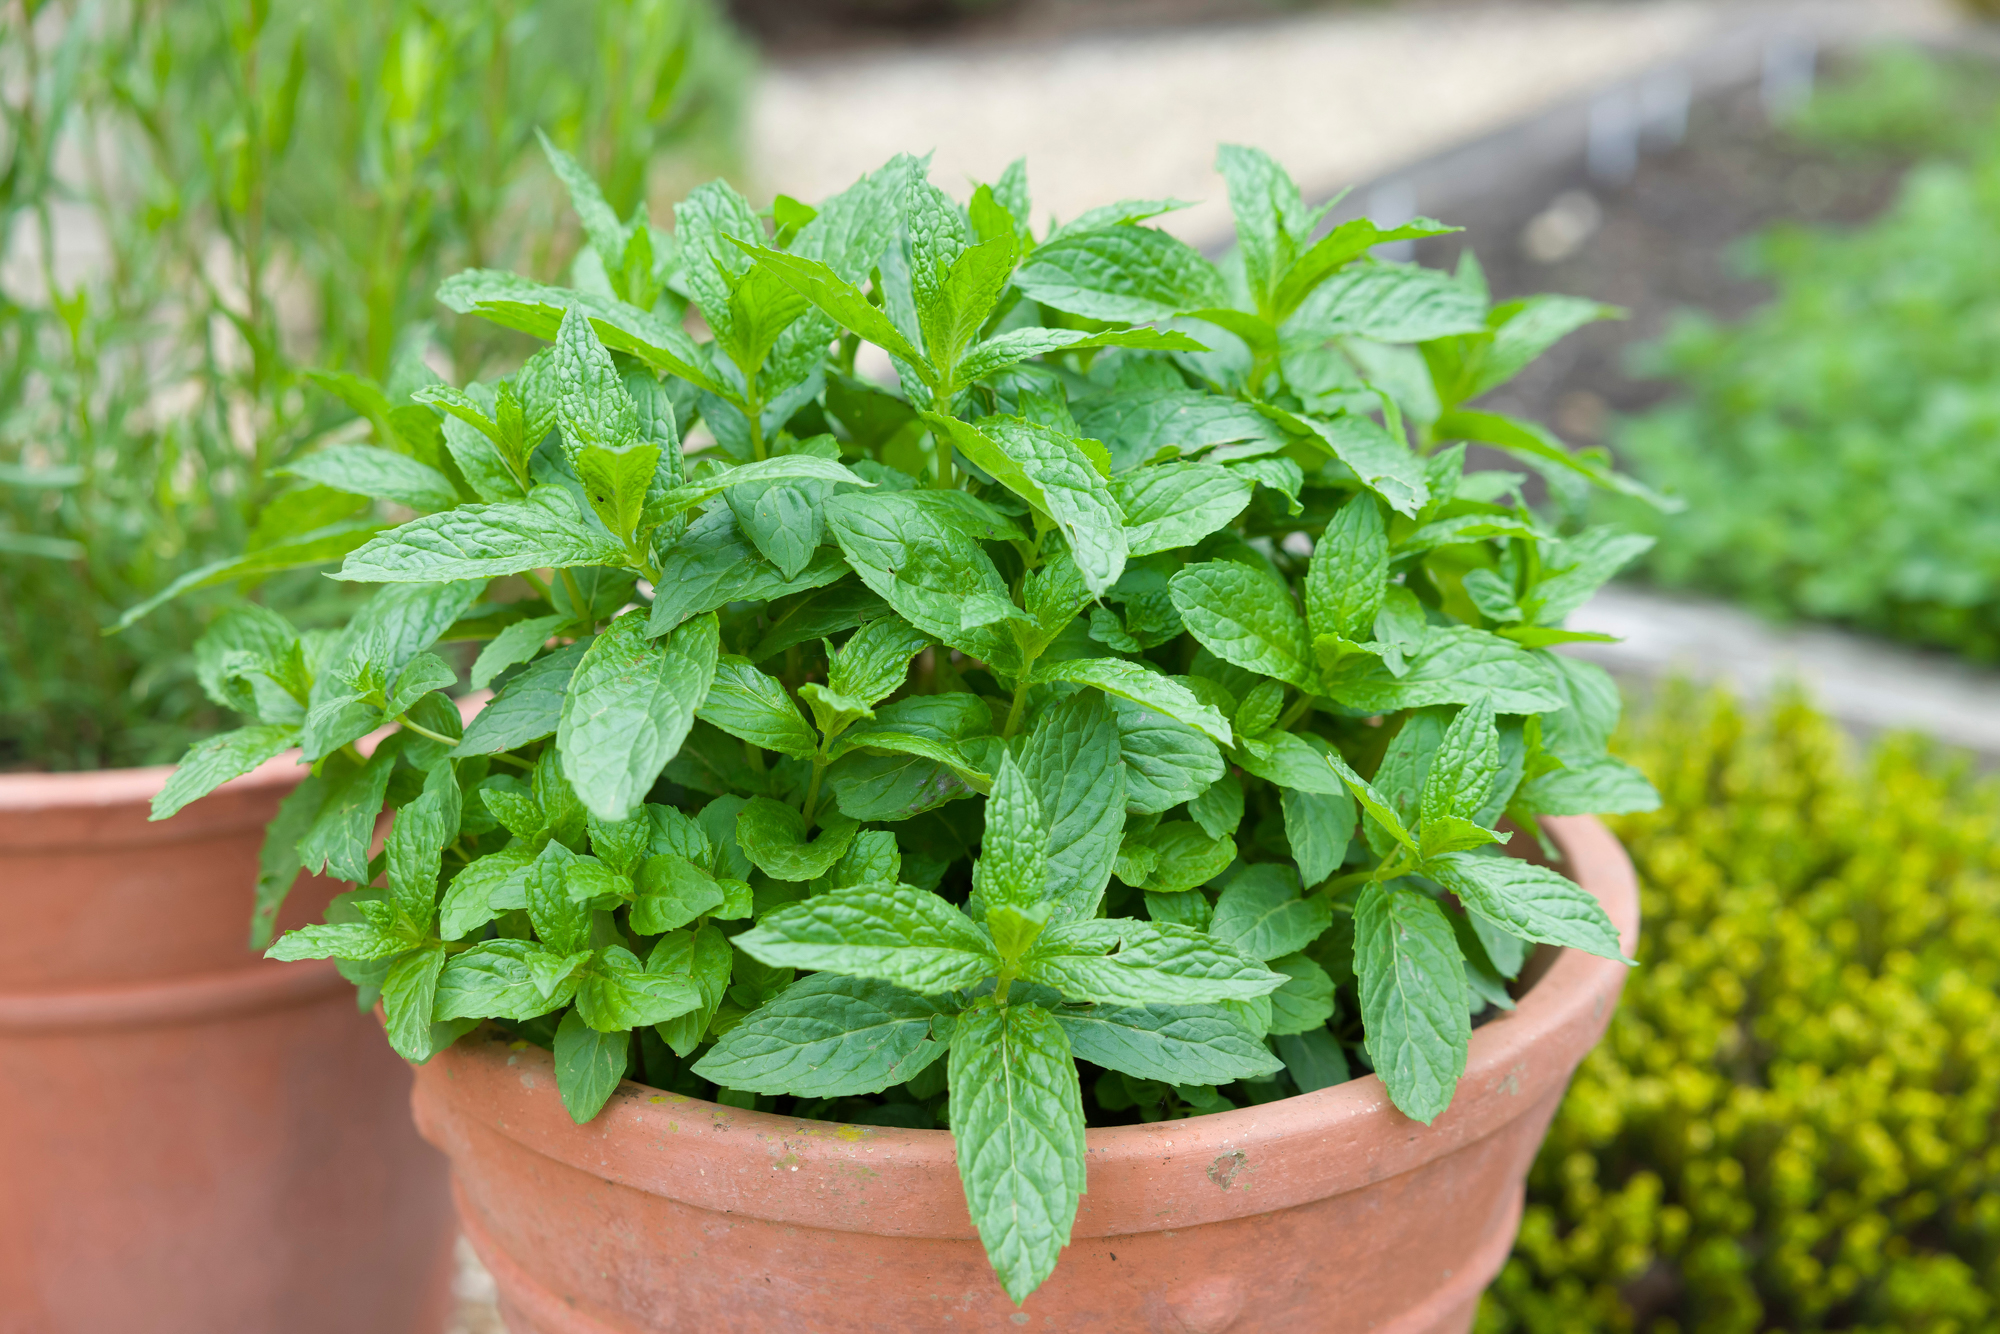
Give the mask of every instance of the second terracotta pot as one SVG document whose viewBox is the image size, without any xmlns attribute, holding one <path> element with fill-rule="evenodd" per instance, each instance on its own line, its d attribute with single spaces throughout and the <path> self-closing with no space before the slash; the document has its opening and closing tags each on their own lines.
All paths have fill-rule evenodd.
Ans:
<svg viewBox="0 0 2000 1334">
<path fill-rule="evenodd" d="M 264 824 L 304 772 L 287 757 L 225 787 L 168 822 L 149 823 L 147 807 L 168 769 L 0 776 L 0 1334 L 438 1334 L 448 1311 L 452 1230 L 443 1162 L 408 1125 L 409 1074 L 331 963 L 282 964 L 257 958 L 245 946 Z M 316 920 L 336 884 L 302 880 L 285 924 Z"/>
<path fill-rule="evenodd" d="M 1519 1227 L 1524 1177 L 1574 1068 L 1603 1032 L 1625 978 L 1623 965 L 1562 950 L 1513 1011 L 1477 1029 L 1453 1106 L 1429 1129 L 1399 1114 L 1374 1076 L 1271 1104 L 1187 1120 L 1089 1131 L 1087 1188 L 1070 1244 L 1053 1276 L 1018 1309 L 994 1281 L 963 1201 L 948 1133 L 837 1125 L 748 1112 L 625 1083 L 596 1120 L 578 1127 L 561 1107 L 549 1052 L 527 1044 L 469 1038 L 419 1071 L 415 1101 L 419 1128 L 451 1157 L 462 1226 L 494 1276 L 511 1334 L 764 1331 L 1061 1330 L 1092 1334 L 1464 1333 Z M 1571 874 L 1607 907 L 1629 954 L 1636 945 L 1638 901 L 1629 861 L 1601 823 L 1581 818 L 1547 821 Z"/>
</svg>

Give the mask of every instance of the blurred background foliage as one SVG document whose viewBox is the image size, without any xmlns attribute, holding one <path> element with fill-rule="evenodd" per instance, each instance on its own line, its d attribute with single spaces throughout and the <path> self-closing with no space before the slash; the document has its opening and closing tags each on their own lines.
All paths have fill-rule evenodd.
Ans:
<svg viewBox="0 0 2000 1334">
<path fill-rule="evenodd" d="M 1975 1334 L 2000 1321 L 2000 974 L 2000 787 L 1914 738 L 1888 738 L 1861 762 L 1838 727 L 1796 699 L 1749 716 L 1722 694 L 1697 697 L 1683 687 L 1640 713 L 1620 752 L 1651 775 L 1664 796 L 1659 812 L 1611 820 L 1639 870 L 1644 928 L 1638 957 L 1606 1039 L 1582 1065 L 1531 1174 L 1526 1217 L 1513 1257 L 1485 1301 L 1479 1334 L 1750 1334 L 1760 1330 Z"/>
<path fill-rule="evenodd" d="M 592 166 L 622 215 L 734 164 L 750 56 L 706 0 L 376 0 L 318 7 L 238 0 L 187 3 L 0 4 L 0 466 L 0 768 L 69 769 L 166 762 L 216 722 L 194 681 L 188 647 L 220 605 L 258 581 L 239 581 L 167 606 L 116 637 L 102 634 L 124 610 L 210 560 L 259 546 L 266 532 L 349 518 L 361 502 L 278 475 L 296 449 L 353 413 L 305 376 L 307 365 L 394 381 L 419 347 L 395 333 L 427 318 L 436 281 L 463 266 L 496 264 L 554 278 L 576 248 L 560 192 L 533 140 L 538 127 Z M 307 626 L 331 613 L 340 589 L 307 571 L 271 577 L 258 594 Z M 505 336 L 454 320 L 440 349 L 465 377 L 506 353 Z M 523 255 L 506 238 L 552 236 L 555 245 Z"/>
<path fill-rule="evenodd" d="M 1812 143 L 1850 154 L 1919 157 L 1887 211 L 1853 229 L 1775 226 L 1742 249 L 1740 262 L 1775 289 L 1771 302 L 1734 325 L 1692 311 L 1638 359 L 1640 372 L 1672 378 L 1681 391 L 1670 404 L 1626 423 L 1614 440 L 1619 453 L 1647 481 L 1686 497 L 1687 511 L 1667 519 L 1635 512 L 1618 516 L 1661 534 L 1645 572 L 1660 584 L 1717 592 L 1769 614 L 1830 620 L 1992 661 L 2000 654 L 2000 409 L 2000 81 L 1990 60 L 1960 61 L 1894 49 L 1877 53 L 1859 73 L 1809 101 L 1789 129 Z"/>
</svg>

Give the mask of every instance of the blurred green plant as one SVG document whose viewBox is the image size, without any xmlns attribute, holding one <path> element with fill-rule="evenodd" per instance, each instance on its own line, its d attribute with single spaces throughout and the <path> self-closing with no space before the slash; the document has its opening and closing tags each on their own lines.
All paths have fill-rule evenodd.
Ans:
<svg viewBox="0 0 2000 1334">
<path fill-rule="evenodd" d="M 1774 300 L 1737 326 L 1690 314 L 1641 358 L 1649 371 L 1678 380 L 1686 392 L 1673 404 L 1624 425 L 1617 447 L 1645 479 L 1690 501 L 1685 514 L 1667 518 L 1634 510 L 1623 517 L 1662 536 L 1646 568 L 1662 584 L 1713 589 L 1773 614 L 1829 619 L 1991 660 L 2000 656 L 2000 522 L 1989 500 L 2000 488 L 2000 131 L 1990 64 L 1978 83 L 1953 64 L 1895 51 L 1876 58 L 1854 81 L 1808 105 L 1799 131 L 1855 150 L 1938 153 L 1906 177 L 1895 205 L 1875 221 L 1852 231 L 1775 228 L 1749 249 L 1749 266 L 1778 289 Z"/>
<path fill-rule="evenodd" d="M 84 768 L 164 761 L 221 721 L 198 687 L 186 646 L 220 608 L 248 590 L 307 625 L 338 618 L 341 592 L 300 567 L 336 560 L 373 530 L 362 500 L 284 475 L 302 445 L 377 405 L 354 375 L 385 381 L 392 401 L 416 379 L 435 282 L 460 267 L 498 264 L 554 277 L 580 242 L 533 138 L 537 127 L 579 152 L 622 214 L 730 163 L 749 57 L 705 0 L 368 1 L 320 10 L 249 2 L 121 5 L 22 3 L 0 9 L 0 453 L 0 768 Z M 108 638 L 123 610 L 245 548 L 266 553 L 265 565 L 216 575 L 214 593 L 175 604 Z M 522 354 L 504 333 L 459 320 L 438 349 L 465 376 Z M 533 254 L 503 249 L 500 236 L 536 237 Z M 304 528 L 318 536 L 306 545 L 274 540 Z"/>
<path fill-rule="evenodd" d="M 1652 1334 L 1747 1334 L 1762 1330 L 1972 1334 L 2000 1323 L 2000 910 L 2000 791 L 1913 738 L 1890 739 L 1857 765 L 1834 724 L 1796 700 L 1751 718 L 1720 694 L 1698 700 L 1683 688 L 1638 718 L 1622 752 L 1656 779 L 1664 801 L 1659 811 L 1612 820 L 1639 868 L 1646 933 L 1608 1037 L 1582 1066 L 1530 1177 L 1528 1209 L 1514 1256 L 1485 1300 L 1480 1334 L 1559 1334 L 1634 1330 Z"/>
</svg>

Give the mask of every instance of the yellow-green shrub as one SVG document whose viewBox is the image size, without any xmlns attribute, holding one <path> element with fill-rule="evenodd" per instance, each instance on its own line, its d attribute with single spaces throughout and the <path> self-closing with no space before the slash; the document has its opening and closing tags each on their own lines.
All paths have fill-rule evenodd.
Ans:
<svg viewBox="0 0 2000 1334">
<path fill-rule="evenodd" d="M 1891 738 L 1858 763 L 1833 724 L 1796 701 L 1751 718 L 1725 698 L 1673 693 L 1639 720 L 1624 753 L 1653 777 L 1665 798 L 1660 811 L 1613 820 L 1640 871 L 1645 927 L 1639 958 L 1608 1036 L 1581 1068 L 1534 1168 L 1520 1241 L 1481 1311 L 1480 1334 L 1631 1330 L 1677 1334 L 1850 1329 L 1899 1334 L 1968 1334 L 2000 1327 L 2000 796 L 1914 739 Z"/>
</svg>

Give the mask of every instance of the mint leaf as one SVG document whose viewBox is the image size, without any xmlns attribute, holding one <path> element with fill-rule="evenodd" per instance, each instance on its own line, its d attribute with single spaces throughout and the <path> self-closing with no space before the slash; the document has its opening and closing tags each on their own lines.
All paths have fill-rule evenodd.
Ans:
<svg viewBox="0 0 2000 1334">
<path fill-rule="evenodd" d="M 1115 658 L 1084 658 L 1038 664 L 1033 675 L 1036 682 L 1066 681 L 1089 686 L 1138 704 L 1194 729 L 1226 746 L 1233 739 L 1229 723 L 1219 711 L 1205 704 L 1182 684 L 1141 663 Z"/>
<path fill-rule="evenodd" d="M 575 996 L 576 1011 L 590 1027 L 602 1033 L 614 1033 L 657 1024 L 699 1007 L 702 995 L 685 974 L 650 971 L 628 950 L 620 946 L 608 946 L 598 951 L 595 958 L 585 968 Z"/>
<path fill-rule="evenodd" d="M 934 642 L 931 636 L 893 616 L 886 616 L 861 626 L 828 661 L 828 685 L 832 691 L 869 707 L 903 687 L 911 658 Z"/>
<path fill-rule="evenodd" d="M 1020 757 L 1020 766 L 1046 824 L 1046 892 L 1053 906 L 1051 921 L 1079 920 L 1093 917 L 1106 889 L 1123 832 L 1125 809 L 1125 773 L 1115 712 L 1101 695 L 1082 691 L 1049 707 L 1037 722 Z"/>
<path fill-rule="evenodd" d="M 903 885 L 869 884 L 836 890 L 768 913 L 753 929 L 734 938 L 736 946 L 766 965 L 824 970 L 887 981 L 927 995 L 967 988 L 996 974 L 999 963 L 985 934 L 964 915 L 934 894 Z"/>
<path fill-rule="evenodd" d="M 1437 856 L 1425 864 L 1424 872 L 1458 897 L 1468 910 L 1485 917 L 1513 935 L 1526 939 L 1573 947 L 1598 956 L 1629 963 L 1620 947 L 1617 930 L 1595 897 L 1555 871 L 1511 857 L 1460 851 Z"/>
<path fill-rule="evenodd" d="M 822 817 L 819 837 L 808 842 L 805 819 L 796 809 L 767 797 L 752 798 L 737 816 L 736 835 L 740 848 L 760 870 L 778 880 L 797 881 L 810 880 L 824 873 L 845 853 L 853 838 L 857 822 L 836 812 Z"/>
<path fill-rule="evenodd" d="M 454 753 L 459 755 L 488 754 L 516 749 L 556 733 L 571 679 L 591 641 L 583 640 L 557 650 L 531 663 L 525 670 L 506 684 L 469 724 Z"/>
<path fill-rule="evenodd" d="M 1019 1304 L 1052 1272 L 1069 1236 L 1085 1181 L 1085 1127 L 1078 1079 L 1065 1032 L 1048 1011 L 1032 1006 L 979 1007 L 959 1016 L 950 1044 L 951 1129 L 967 1203 L 992 1266 L 1009 1296 Z"/>
<path fill-rule="evenodd" d="M 1445 272 L 1415 265 L 1368 260 L 1355 263 L 1322 282 L 1291 316 L 1287 328 L 1321 337 L 1359 337 L 1381 343 L 1410 344 L 1484 330 L 1487 303 L 1482 292 Z"/>
<path fill-rule="evenodd" d="M 1342 1042 L 1328 1029 L 1322 1027 L 1300 1033 L 1276 1036 L 1272 1044 L 1302 1094 L 1343 1083 L 1352 1076 Z"/>
<path fill-rule="evenodd" d="M 149 819 L 157 821 L 171 817 L 187 805 L 211 793 L 222 784 L 250 772 L 297 743 L 298 729 L 291 725 L 245 727 L 194 743 L 152 801 Z"/>
<path fill-rule="evenodd" d="M 1269 995 L 1272 1015 L 1266 1031 L 1275 1036 L 1300 1034 L 1322 1029 L 1331 1018 L 1335 1007 L 1334 984 L 1323 968 L 1304 954 L 1293 954 L 1270 961 L 1269 968 L 1285 975 L 1286 981 Z"/>
<path fill-rule="evenodd" d="M 1463 1074 L 1470 1037 L 1469 998 L 1462 959 L 1452 930 L 1438 904 L 1424 895 L 1391 885 L 1370 884 L 1364 888 L 1355 908 L 1355 963 L 1368 1055 L 1399 1111 L 1428 1125 L 1449 1105 L 1459 1077 Z"/>
<path fill-rule="evenodd" d="M 706 700 L 697 711 L 697 716 L 726 732 L 759 747 L 800 758 L 809 758 L 817 751 L 818 739 L 780 682 L 757 669 L 748 659 L 733 655 L 720 656 Z"/>
<path fill-rule="evenodd" d="M 384 801 L 397 747 L 385 742 L 364 763 L 356 764 L 345 752 L 328 755 L 319 769 L 326 788 L 322 804 L 298 846 L 301 868 L 311 874 L 327 874 L 359 884 L 368 882 L 369 845 Z"/>
<path fill-rule="evenodd" d="M 685 975 L 700 994 L 701 1006 L 655 1026 L 658 1036 L 683 1059 L 692 1054 L 707 1031 L 728 990 L 735 957 L 730 941 L 712 922 L 693 930 L 668 931 L 655 945 L 646 962 L 650 973 Z"/>
<path fill-rule="evenodd" d="M 1011 605 L 1006 587 L 985 551 L 912 493 L 836 495 L 826 505 L 827 525 L 850 565 L 866 585 L 914 627 L 1005 672 L 1020 658 L 1010 636 L 994 628 L 964 626 L 963 605 L 974 598 L 988 598 Z"/>
<path fill-rule="evenodd" d="M 1343 863 L 1355 829 L 1357 814 L 1355 803 L 1348 791 L 1328 794 L 1287 789 L 1281 792 L 1281 808 L 1287 840 L 1302 878 L 1307 885 L 1317 885 L 1334 875 Z"/>
<path fill-rule="evenodd" d="M 499 893 L 525 902 L 525 881 L 528 867 L 535 862 L 536 850 L 527 844 L 515 843 L 479 858 L 458 872 L 449 883 L 439 909 L 438 934 L 445 940 L 460 940 L 493 919 L 496 912 L 491 900 Z"/>
<path fill-rule="evenodd" d="M 295 476 L 342 492 L 390 501 L 423 511 L 447 510 L 458 503 L 459 495 L 449 479 L 442 473 L 406 455 L 372 445 L 326 445 L 276 471 L 282 475 Z"/>
<path fill-rule="evenodd" d="M 685 856 L 670 853 L 648 856 L 634 877 L 635 896 L 628 915 L 632 929 L 641 935 L 654 935 L 674 930 L 724 906 L 725 892 L 715 877 Z"/>
<path fill-rule="evenodd" d="M 1023 978 L 1056 988 L 1071 1000 L 1124 1005 L 1195 1003 L 1258 997 L 1271 991 L 1285 979 L 1198 931 L 1165 923 L 1096 919 L 1053 926 L 1044 932 L 1020 965 Z"/>
<path fill-rule="evenodd" d="M 1283 1066 L 1234 1013 L 1220 1006 L 1197 1005 L 1101 1006 L 1065 1007 L 1052 1012 L 1068 1038 L 1074 1057 L 1139 1078 L 1164 1082 L 1213 1085 L 1268 1076 Z"/>
<path fill-rule="evenodd" d="M 762 247 L 745 247 L 757 263 L 840 325 L 913 366 L 926 366 L 925 358 L 880 308 L 871 304 L 864 293 L 825 264 L 806 257 Z"/>
<path fill-rule="evenodd" d="M 1307 616 L 1313 635 L 1337 635 L 1352 641 L 1367 637 L 1380 610 L 1389 574 L 1389 546 L 1379 507 L 1371 495 L 1358 495 L 1341 507 L 1314 548 L 1305 583 Z"/>
<path fill-rule="evenodd" d="M 1076 442 L 1053 428 L 1019 418 L 988 417 L 976 426 L 934 413 L 923 413 L 922 418 L 979 467 L 1049 518 L 1062 534 L 1091 594 L 1100 596 L 1115 583 L 1125 567 L 1127 548 L 1124 517 L 1104 478 Z"/>
<path fill-rule="evenodd" d="M 1030 783 L 1011 755 L 1003 753 L 985 808 L 980 854 L 973 865 L 973 889 L 985 903 L 989 921 L 994 910 L 1005 907 L 1030 912 L 1048 908 L 1048 820 Z"/>
<path fill-rule="evenodd" d="M 1113 702 L 1124 772 L 1125 810 L 1137 814 L 1159 813 L 1196 798 L 1226 775 L 1226 768 L 1216 743 L 1191 726 L 1172 720 L 1158 711 L 1115 697 Z"/>
<path fill-rule="evenodd" d="M 484 689 L 502 672 L 514 665 L 532 660 L 558 629 L 568 622 L 569 618 L 561 615 L 550 615 L 517 621 L 505 626 L 481 651 L 472 668 L 469 683 L 474 690 Z"/>
<path fill-rule="evenodd" d="M 1485 807 L 1501 767 L 1499 735 L 1490 698 L 1461 708 L 1444 734 L 1423 783 L 1421 817 L 1425 825 L 1448 816 L 1471 819 Z"/>
<path fill-rule="evenodd" d="M 439 1022 L 465 1018 L 498 1018 L 523 1022 L 569 1005 L 577 985 L 573 967 L 561 977 L 552 993 L 543 990 L 535 964 L 544 963 L 540 975 L 546 975 L 550 952 L 536 942 L 502 938 L 481 942 L 470 949 L 450 956 L 438 981 L 434 1004 L 434 1019 Z M 589 957 L 580 951 L 574 958 L 578 967 Z"/>
<path fill-rule="evenodd" d="M 439 979 L 446 962 L 446 954 L 442 945 L 433 945 L 401 955 L 390 966 L 382 985 L 381 998 L 385 1014 L 385 1031 L 391 1046 L 404 1059 L 418 1063 L 427 1062 L 434 1053 L 432 1038 L 433 1010 Z"/>
<path fill-rule="evenodd" d="M 469 505 L 421 518 L 377 536 L 349 554 L 335 578 L 362 582 L 429 582 L 491 578 L 542 568 L 623 564 L 624 548 L 605 531 L 586 523 L 567 492 L 558 487 L 537 487 L 528 500 L 491 505 Z"/>
<path fill-rule="evenodd" d="M 695 1074 L 724 1086 L 752 1092 L 827 1098 L 875 1093 L 910 1078 L 947 1052 L 946 1044 L 933 1038 L 933 1022 L 950 1013 L 941 1003 L 882 981 L 853 978 L 822 972 L 801 979 L 722 1036 L 693 1068 Z"/>
<path fill-rule="evenodd" d="M 1300 896 L 1299 877 L 1286 867 L 1266 863 L 1243 867 L 1227 885 L 1217 901 L 1207 933 L 1250 959 L 1269 960 L 1301 951 L 1332 924 L 1332 910 L 1324 895 Z"/>
<path fill-rule="evenodd" d="M 677 753 L 693 722 L 697 706 L 707 698 L 716 668 L 719 630 L 712 616 L 686 623 L 661 642 L 647 638 L 647 615 L 635 609 L 618 617 L 591 645 L 578 663 L 563 704 L 556 740 L 565 774 L 589 810 L 603 820 L 623 819 L 641 802 L 667 762 Z"/>
<path fill-rule="evenodd" d="M 1310 690 L 1314 677 L 1305 625 L 1285 588 L 1248 566 L 1234 561 L 1221 560 L 1186 566 L 1169 581 L 1174 606 L 1195 638 L 1215 656 L 1239 666 Z"/>
<path fill-rule="evenodd" d="M 1407 655 L 1404 672 L 1398 677 L 1383 667 L 1357 678 L 1338 678 L 1328 684 L 1327 694 L 1351 708 L 1384 713 L 1448 704 L 1469 704 L 1488 698 L 1497 713 L 1533 714 L 1554 711 L 1563 705 L 1553 677 L 1552 655 L 1526 650 L 1501 637 L 1462 625 L 1426 627 L 1420 645 Z"/>
<path fill-rule="evenodd" d="M 1023 295 L 1055 309 L 1097 320 L 1137 323 L 1166 319 L 1183 312 L 1227 304 L 1226 288 L 1218 270 L 1195 249 L 1164 231 L 1147 227 L 1123 225 L 1066 233 L 1037 248 L 1014 278 Z"/>
<path fill-rule="evenodd" d="M 1275 297 L 1281 277 L 1291 268 L 1301 237 L 1310 232 L 1315 218 L 1305 207 L 1292 180 L 1276 162 L 1260 150 L 1226 143 L 1218 148 L 1216 167 L 1225 176 L 1229 201 L 1235 217 L 1237 242 L 1250 292 L 1259 312 L 1275 317 Z"/>
<path fill-rule="evenodd" d="M 1410 449 L 1371 418 L 1348 414 L 1333 418 L 1293 417 L 1289 419 L 1305 427 L 1328 452 L 1354 472 L 1365 486 L 1398 513 L 1414 518 L 1431 499 L 1422 463 Z"/>
<path fill-rule="evenodd" d="M 1191 545 L 1230 524 L 1250 502 L 1253 485 L 1228 469 L 1208 463 L 1169 463 L 1115 475 L 1110 483 L 1113 495 L 1126 516 L 1128 547 L 1134 557 Z"/>
<path fill-rule="evenodd" d="M 601 1032 L 590 1027 L 576 1008 L 565 1013 L 557 1029 L 553 1047 L 558 1089 L 565 1107 L 576 1124 L 584 1124 L 593 1119 L 616 1090 L 625 1073 L 630 1047 L 630 1032 Z"/>
</svg>

